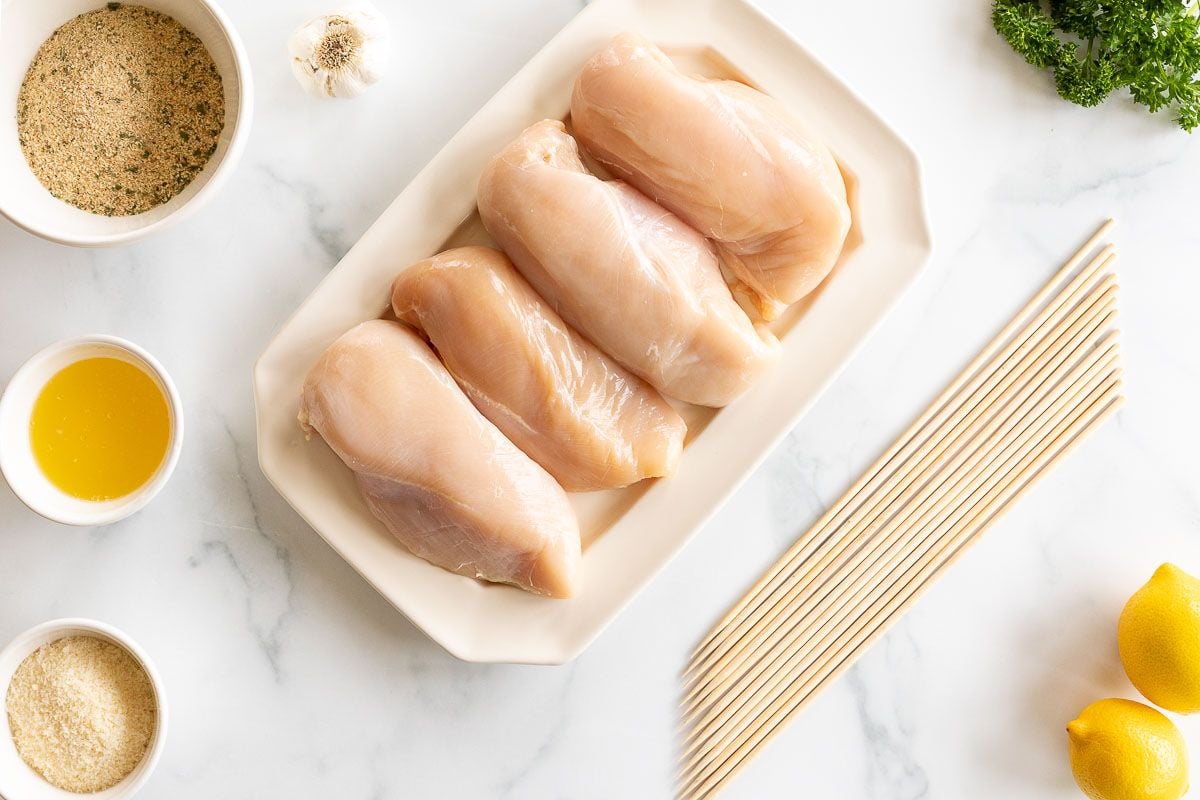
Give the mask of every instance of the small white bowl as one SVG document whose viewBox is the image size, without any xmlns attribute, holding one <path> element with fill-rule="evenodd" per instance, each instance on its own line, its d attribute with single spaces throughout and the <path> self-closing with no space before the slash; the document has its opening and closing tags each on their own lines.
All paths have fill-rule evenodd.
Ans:
<svg viewBox="0 0 1200 800">
<path fill-rule="evenodd" d="M 0 213 L 25 230 L 52 241 L 86 248 L 130 243 L 185 219 L 215 194 L 233 170 L 246 144 L 252 115 L 253 93 L 249 60 L 240 39 L 226 15 L 210 0 L 129 0 L 171 16 L 197 35 L 211 54 L 220 73 L 224 87 L 226 119 L 217 149 L 201 173 L 179 194 L 167 202 L 141 214 L 122 217 L 108 217 L 86 212 L 52 196 L 31 171 L 19 145 L 15 112 L 18 92 L 28 67 L 39 48 L 52 32 L 77 15 L 103 7 L 103 0 L 0 0 L 3 22 L 0 26 L 0 129 Z"/>
<path fill-rule="evenodd" d="M 68 618 L 46 622 L 21 634 L 0 651 L 0 707 L 4 704 L 13 674 L 26 657 L 43 645 L 71 635 L 91 635 L 122 647 L 138 661 L 149 677 L 154 690 L 157 709 L 155 730 L 145 755 L 140 763 L 120 782 L 104 791 L 83 795 L 62 790 L 48 783 L 22 760 L 15 747 L 6 711 L 0 714 L 0 796 L 8 800 L 77 800 L 85 795 L 90 800 L 121 800 L 132 797 L 149 778 L 164 748 L 167 730 L 168 714 L 167 699 L 161 678 L 147 655 L 130 637 L 114 627 L 97 621 L 78 618 Z"/>
<path fill-rule="evenodd" d="M 34 355 L 14 375 L 0 397 L 0 471 L 17 497 L 32 510 L 53 521 L 76 526 L 93 526 L 109 524 L 129 516 L 144 507 L 165 485 L 176 465 L 182 446 L 184 427 L 182 403 L 173 382 L 161 364 L 148 353 L 129 341 L 107 335 L 86 335 L 56 343 Z M 105 501 L 88 501 L 66 494 L 48 480 L 36 463 L 29 432 L 33 407 L 40 392 L 50 378 L 69 364 L 89 357 L 113 357 L 138 366 L 154 379 L 167 400 L 171 425 L 167 452 L 157 471 L 146 484 L 126 496 Z"/>
</svg>

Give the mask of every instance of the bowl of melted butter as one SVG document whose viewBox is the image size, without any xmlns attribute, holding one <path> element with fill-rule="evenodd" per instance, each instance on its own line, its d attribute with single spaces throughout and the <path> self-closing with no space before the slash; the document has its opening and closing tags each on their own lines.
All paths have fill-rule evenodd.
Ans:
<svg viewBox="0 0 1200 800">
<path fill-rule="evenodd" d="M 182 403 L 168 374 L 150 354 L 128 341 L 111 336 L 91 335 L 58 342 L 35 355 L 14 374 L 0 399 L 0 470 L 16 495 L 32 510 L 51 520 L 77 526 L 105 525 L 124 518 L 143 508 L 166 483 L 177 462 L 183 439 Z"/>
</svg>

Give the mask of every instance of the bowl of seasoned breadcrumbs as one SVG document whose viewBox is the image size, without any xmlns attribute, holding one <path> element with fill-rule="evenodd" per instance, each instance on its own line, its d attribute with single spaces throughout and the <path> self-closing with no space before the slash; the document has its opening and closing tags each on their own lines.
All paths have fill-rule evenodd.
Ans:
<svg viewBox="0 0 1200 800">
<path fill-rule="evenodd" d="M 94 0 L 2 0 L 4 25 L 0 25 L 0 214 L 32 233 L 63 244 L 89 247 L 119 245 L 138 240 L 182 220 L 217 192 L 238 161 L 250 128 L 252 88 L 248 59 L 239 38 L 223 12 L 209 0 L 143 0 L 105 3 Z"/>
<path fill-rule="evenodd" d="M 127 635 L 109 625 L 92 620 L 72 618 L 43 623 L 21 634 L 0 652 L 0 796 L 8 800 L 67 800 L 84 794 L 91 800 L 128 800 L 147 782 L 164 748 L 167 726 L 167 706 L 163 685 L 150 659 Z"/>
</svg>

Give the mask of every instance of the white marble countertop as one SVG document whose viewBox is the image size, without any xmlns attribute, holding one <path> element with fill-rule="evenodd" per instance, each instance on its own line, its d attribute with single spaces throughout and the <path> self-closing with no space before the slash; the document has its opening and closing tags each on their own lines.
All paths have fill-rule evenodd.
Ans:
<svg viewBox="0 0 1200 800">
<path fill-rule="evenodd" d="M 1200 367 L 1195 299 L 1200 293 L 1194 178 L 1200 174 L 1200 141 L 1118 99 L 1090 112 L 1065 104 L 991 32 L 987 2 L 827 4 L 764 0 L 765 9 L 818 53 L 907 137 L 924 159 L 937 252 L 929 268 L 858 358 L 744 488 L 583 657 L 563 668 L 468 665 L 450 658 L 385 603 L 273 492 L 256 465 L 250 366 L 275 329 L 416 172 L 475 110 L 580 8 L 580 0 L 379 2 L 397 29 L 396 69 L 386 82 L 352 104 L 323 103 L 301 95 L 289 72 L 283 46 L 293 25 L 322 8 L 318 0 L 225 0 L 253 58 L 259 101 L 246 159 L 218 199 L 178 228 L 132 248 L 88 252 L 47 244 L 0 222 L 0 381 L 43 344 L 82 332 L 110 332 L 141 343 L 166 363 L 184 396 L 188 430 L 182 461 L 164 493 L 140 515 L 104 530 L 71 530 L 42 521 L 0 488 L 0 642 L 45 619 L 72 614 L 99 618 L 127 630 L 153 655 L 168 685 L 173 720 L 167 750 L 144 798 L 656 798 L 670 795 L 679 671 L 696 639 L 902 428 L 1105 215 L 1117 217 L 1129 405 L 988 534 L 857 666 L 810 707 L 728 790 L 728 798 L 833 797 L 848 800 L 1074 798 L 1062 725 L 1093 698 L 1133 694 L 1116 657 L 1114 622 L 1126 597 L 1165 559 L 1200 573 Z M 1200 753 L 1200 724 L 1183 724 Z"/>
</svg>

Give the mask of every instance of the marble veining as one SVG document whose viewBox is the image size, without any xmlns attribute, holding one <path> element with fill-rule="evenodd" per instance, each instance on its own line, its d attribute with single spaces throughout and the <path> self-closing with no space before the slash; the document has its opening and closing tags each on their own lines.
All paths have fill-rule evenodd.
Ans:
<svg viewBox="0 0 1200 800">
<path fill-rule="evenodd" d="M 865 776 L 867 796 L 900 800 L 919 800 L 928 796 L 929 779 L 913 751 L 913 739 L 916 733 L 913 727 L 911 686 L 906 685 L 905 678 L 918 668 L 919 654 L 918 647 L 906 625 L 902 624 L 879 645 L 883 652 L 883 664 L 871 663 L 857 665 L 845 675 L 847 686 L 853 696 L 867 752 L 867 770 Z M 881 666 L 886 674 L 869 682 L 865 673 Z"/>
<path fill-rule="evenodd" d="M 93 616 L 124 628 L 151 653 L 166 681 L 171 703 L 171 740 L 143 798 L 308 798 L 590 800 L 669 798 L 675 767 L 679 672 L 699 637 L 885 448 L 1101 220 L 1115 215 L 1128 405 L 983 537 L 855 667 L 821 694 L 729 788 L 728 798 L 812 797 L 845 800 L 1068 800 L 1079 797 L 1067 768 L 1063 724 L 1094 698 L 1134 695 L 1115 656 L 1115 619 L 1125 599 L 1166 559 L 1200 573 L 1200 418 L 1195 299 L 1200 293 L 1194 202 L 1200 142 L 1116 98 L 1092 111 L 1067 105 L 990 31 L 987 0 L 929 2 L 918 15 L 906 4 L 872 1 L 860 6 L 763 0 L 759 4 L 861 93 L 921 153 L 937 249 L 930 267 L 840 378 L 738 493 L 580 659 L 563 669 L 471 665 L 449 657 L 377 596 L 277 495 L 256 466 L 251 368 L 271 334 L 453 132 L 584 4 L 579 0 L 447 0 L 438 4 L 377 0 L 395 29 L 395 72 L 350 104 L 304 96 L 290 75 L 283 43 L 296 23 L 330 8 L 317 0 L 221 0 L 251 53 L 258 99 L 252 137 L 240 168 L 213 204 L 170 232 L 124 250 L 80 251 L 48 244 L 0 223 L 0 382 L 40 346 L 92 330 L 128 337 L 152 351 L 171 372 L 184 399 L 188 431 L 179 468 L 161 496 L 140 515 L 101 531 L 74 531 L 43 522 L 0 488 L 0 642 L 40 621 L 63 615 Z M 1200 722 L 1180 721 L 1195 751 L 1200 751 Z"/>
<path fill-rule="evenodd" d="M 292 195 L 300 201 L 305 211 L 305 225 L 311 236 L 334 265 L 349 248 L 350 244 L 346 242 L 344 232 L 339 226 L 325 222 L 328 212 L 326 205 L 321 201 L 319 188 L 312 183 L 287 179 L 272 167 L 263 165 L 260 170 L 267 180 L 272 195 L 282 191 Z"/>
</svg>

